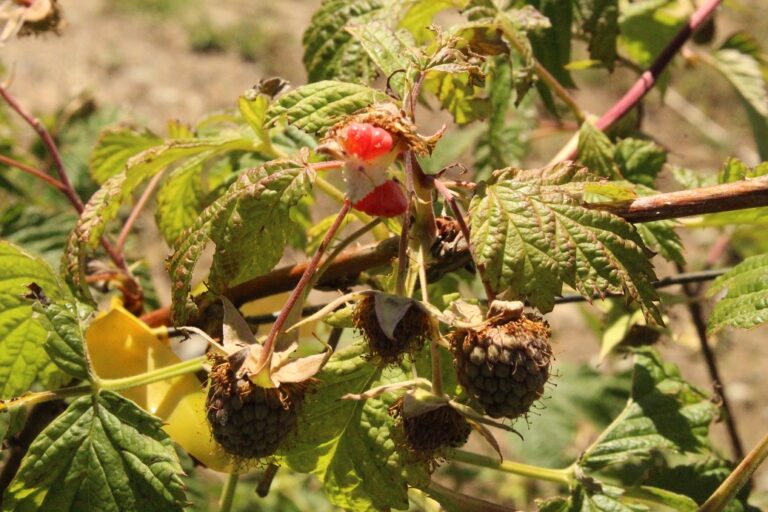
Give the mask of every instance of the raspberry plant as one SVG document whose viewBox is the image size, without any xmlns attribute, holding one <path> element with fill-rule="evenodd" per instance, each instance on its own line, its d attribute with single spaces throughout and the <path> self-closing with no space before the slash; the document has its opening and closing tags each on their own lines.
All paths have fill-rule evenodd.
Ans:
<svg viewBox="0 0 768 512">
<path fill-rule="evenodd" d="M 65 139 L 29 114 L 4 84 L 0 88 L 6 107 L 37 132 L 50 160 L 49 172 L 13 140 L 2 147 L 3 240 L 0 244 L 0 431 L 5 440 L 3 510 L 181 510 L 199 487 L 195 475 L 207 471 L 228 474 L 219 509 L 231 510 L 239 477 L 259 479 L 259 495 L 269 494 L 271 480 L 313 474 L 333 506 L 349 510 L 429 509 L 514 510 L 533 505 L 543 511 L 748 510 L 749 480 L 768 452 L 768 437 L 745 455 L 708 338 L 723 328 L 749 329 L 765 322 L 767 255 L 753 254 L 732 267 L 687 274 L 677 218 L 697 216 L 699 226 L 758 225 L 768 203 L 768 165 L 727 160 L 714 183 L 681 168 L 673 172 L 685 190 L 663 193 L 654 190 L 667 152 L 642 131 L 640 102 L 693 34 L 699 44 L 690 62 L 713 67 L 732 83 L 753 127 L 759 156 L 767 158 L 768 95 L 763 76 L 766 60 L 752 36 L 740 31 L 715 46 L 710 37 L 719 0 L 684 2 L 428 0 L 324 0 L 303 36 L 308 84 L 290 87 L 280 79 L 264 79 L 237 99 L 235 108 L 207 116 L 192 125 L 170 121 L 167 136 L 120 124 L 103 129 L 87 161 L 90 179 L 72 184 Z M 629 355 L 632 374 L 559 373 L 556 354 L 575 337 L 554 333 L 545 319 L 557 304 L 585 300 L 607 306 L 601 358 L 618 361 Z M 657 289 L 682 283 L 717 393 L 716 397 L 690 384 L 653 346 L 668 329 L 667 309 L 676 301 Z M 641 73 L 635 85 L 599 119 L 584 111 L 570 93 L 580 68 L 598 68 L 607 77 L 619 65 Z M 173 286 L 170 307 L 160 306 L 144 268 L 135 221 L 154 196 L 156 229 L 171 248 L 166 267 Z M 3 1 L 4 37 L 62 28 L 58 1 Z M 446 486 L 456 466 L 482 468 L 550 483 L 529 495 L 475 493 L 479 486 Z M 547 165 L 528 169 L 521 164 L 535 121 L 547 118 L 577 130 Z M 569 458 L 562 436 L 592 410 L 590 442 Z M 707 329 L 694 283 L 715 279 L 706 294 L 717 299 Z M 57 212 L 50 218 L 24 203 L 40 183 Z M 251 302 L 286 292 L 278 311 L 243 312 Z M 340 292 L 329 304 L 305 305 L 314 287 Z M 725 420 L 731 447 L 710 440 L 709 425 Z M 279 267 L 287 246 L 306 252 L 307 261 Z M 329 197 L 336 210 L 326 218 L 313 197 Z M 454 148 L 467 142 L 473 153 L 462 165 Z M 679 274 L 660 279 L 655 269 L 675 267 Z M 267 334 L 256 336 L 257 324 L 267 324 Z M 62 198 L 78 215 L 62 211 Z"/>
</svg>

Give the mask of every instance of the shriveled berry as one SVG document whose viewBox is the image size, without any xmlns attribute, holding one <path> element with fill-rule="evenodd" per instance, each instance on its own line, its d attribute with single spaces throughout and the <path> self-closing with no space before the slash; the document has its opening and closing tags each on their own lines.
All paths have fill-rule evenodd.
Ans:
<svg viewBox="0 0 768 512">
<path fill-rule="evenodd" d="M 388 217 L 394 217 L 405 213 L 407 206 L 407 199 L 400 186 L 394 180 L 389 180 L 376 188 L 352 206 L 358 210 L 373 216 Z"/>
<path fill-rule="evenodd" d="M 369 123 L 351 123 L 344 128 L 340 142 L 346 153 L 365 161 L 371 160 L 388 153 L 392 150 L 394 143 L 392 135 L 384 129 L 373 125 Z"/>
<path fill-rule="evenodd" d="M 353 315 L 353 322 L 368 344 L 371 357 L 377 357 L 384 365 L 400 363 L 407 352 L 413 354 L 422 349 L 429 335 L 431 325 L 429 315 L 423 310 L 415 305 L 410 306 L 394 329 L 392 338 L 388 337 L 381 325 L 376 312 L 376 300 L 375 295 L 367 295 L 356 305 Z"/>
<path fill-rule="evenodd" d="M 552 350 L 548 340 L 551 334 L 548 323 L 533 315 L 525 315 L 519 318 L 496 325 L 487 326 L 479 330 L 462 330 L 451 335 L 451 344 L 455 359 L 459 381 L 472 397 L 480 402 L 489 416 L 514 419 L 527 413 L 533 403 L 541 397 L 550 374 Z"/>
<path fill-rule="evenodd" d="M 206 400 L 207 418 L 214 438 L 227 452 L 236 457 L 244 459 L 263 458 L 274 454 L 287 435 L 294 430 L 297 420 L 297 413 L 302 403 L 308 384 L 304 382 L 283 384 L 276 388 L 262 388 L 252 383 L 248 377 L 237 378 L 233 367 L 226 358 L 216 358 L 210 376 L 210 386 Z"/>
</svg>

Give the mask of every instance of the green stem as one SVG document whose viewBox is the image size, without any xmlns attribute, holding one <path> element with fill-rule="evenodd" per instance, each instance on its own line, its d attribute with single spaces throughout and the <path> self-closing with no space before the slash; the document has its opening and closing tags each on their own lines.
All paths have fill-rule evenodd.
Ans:
<svg viewBox="0 0 768 512">
<path fill-rule="evenodd" d="M 736 495 L 741 489 L 750 479 L 755 471 L 764 461 L 768 455 L 768 433 L 761 440 L 746 456 L 737 467 L 726 479 L 701 507 L 699 512 L 716 512 L 722 510 Z"/>
<path fill-rule="evenodd" d="M 462 450 L 456 450 L 453 455 L 453 460 L 465 463 L 509 473 L 515 474 L 534 479 L 549 481 L 566 485 L 571 485 L 573 482 L 573 468 L 557 469 L 544 468 L 510 461 L 503 461 L 501 462 L 494 458 L 473 453 Z"/>
<path fill-rule="evenodd" d="M 222 490 L 219 505 L 219 512 L 229 512 L 231 511 L 234 500 L 235 493 L 239 476 L 239 472 L 233 472 L 228 477 Z"/>
<path fill-rule="evenodd" d="M 173 378 L 182 375 L 195 372 L 200 371 L 207 360 L 206 356 L 201 356 L 196 358 L 171 365 L 152 371 L 132 376 L 114 379 L 101 380 L 98 384 L 100 388 L 115 391 L 121 391 L 135 387 L 146 385 L 156 382 Z"/>
<path fill-rule="evenodd" d="M 206 355 L 171 365 L 152 371 L 124 378 L 99 380 L 91 383 L 57 389 L 25 394 L 17 398 L 0 402 L 0 412 L 13 409 L 22 406 L 29 406 L 58 399 L 68 398 L 87 395 L 99 389 L 107 389 L 113 391 L 121 391 L 131 388 L 145 385 L 201 370 L 206 359 Z"/>
</svg>

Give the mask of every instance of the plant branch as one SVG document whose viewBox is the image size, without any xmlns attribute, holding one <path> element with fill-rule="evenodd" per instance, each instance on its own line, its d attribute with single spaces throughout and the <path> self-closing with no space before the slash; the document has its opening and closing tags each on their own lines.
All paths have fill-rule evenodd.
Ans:
<svg viewBox="0 0 768 512">
<path fill-rule="evenodd" d="M 549 481 L 565 485 L 570 485 L 573 481 L 573 471 L 571 468 L 561 469 L 552 469 L 535 466 L 509 461 L 499 461 L 498 459 L 462 450 L 456 450 L 451 460 L 514 474 L 535 479 Z"/>
<path fill-rule="evenodd" d="M 756 470 L 764 461 L 768 455 L 768 433 L 760 441 L 739 464 L 736 468 L 706 501 L 699 510 L 699 512 L 717 512 L 723 510 L 728 503 L 734 498 L 741 488 L 745 486 Z"/>
<path fill-rule="evenodd" d="M 629 203 L 617 205 L 583 205 L 588 208 L 607 210 L 633 223 L 638 223 L 725 211 L 732 211 L 761 206 L 768 206 L 768 178 L 763 177 L 748 180 L 685 191 L 672 192 L 637 198 Z M 319 281 L 320 284 L 331 284 L 341 279 L 347 280 L 361 272 L 387 264 L 397 255 L 399 237 L 391 237 L 378 243 L 342 252 Z M 305 262 L 291 266 L 278 268 L 269 273 L 238 285 L 226 292 L 226 296 L 237 305 L 259 298 L 290 290 L 294 287 L 307 266 Z M 151 325 L 162 325 L 170 322 L 170 309 L 160 309 L 141 319 Z M 456 252 L 455 259 L 470 262 L 468 251 Z M 439 180 L 435 180 L 435 187 L 439 187 Z"/>
<path fill-rule="evenodd" d="M 158 172 L 152 179 L 145 188 L 126 221 L 119 235 L 115 250 L 122 254 L 127 238 L 131 231 L 133 226 L 155 190 L 159 184 L 164 174 L 163 172 Z"/>
<path fill-rule="evenodd" d="M 66 188 L 64 184 L 40 170 L 8 157 L 0 154 L 0 162 L 23 171 L 36 177 L 48 183 L 62 192 L 65 192 Z"/>
<path fill-rule="evenodd" d="M 410 232 L 414 213 L 413 211 L 415 194 L 413 180 L 413 154 L 409 150 L 405 155 L 405 176 L 407 195 L 407 203 L 401 229 L 398 251 L 396 281 L 395 290 L 395 294 L 401 296 L 406 295 L 406 282 L 410 267 L 410 262 L 408 252 L 410 241 Z"/>
<path fill-rule="evenodd" d="M 604 131 L 618 121 L 638 103 L 655 85 L 659 77 L 692 34 L 706 22 L 723 0 L 707 0 L 693 13 L 686 25 L 681 28 L 675 36 L 658 55 L 648 69 L 642 73 L 638 79 L 624 95 L 606 112 L 596 121 L 595 126 L 599 129 Z M 578 141 L 578 132 L 572 138 L 553 160 L 553 162 L 575 158 Z"/>
</svg>

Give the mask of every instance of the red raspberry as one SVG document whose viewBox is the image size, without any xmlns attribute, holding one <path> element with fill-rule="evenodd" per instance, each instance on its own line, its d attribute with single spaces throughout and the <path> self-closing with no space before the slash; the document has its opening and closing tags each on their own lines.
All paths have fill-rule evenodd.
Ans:
<svg viewBox="0 0 768 512">
<path fill-rule="evenodd" d="M 340 143 L 348 154 L 357 157 L 364 161 L 369 161 L 386 154 L 392 150 L 394 143 L 392 135 L 384 129 L 380 128 L 368 123 L 351 123 L 344 129 Z"/>
<path fill-rule="evenodd" d="M 357 209 L 372 216 L 389 217 L 394 217 L 405 213 L 407 206 L 407 199 L 400 186 L 394 180 L 389 180 L 375 188 L 375 189 L 353 205 Z"/>
</svg>

